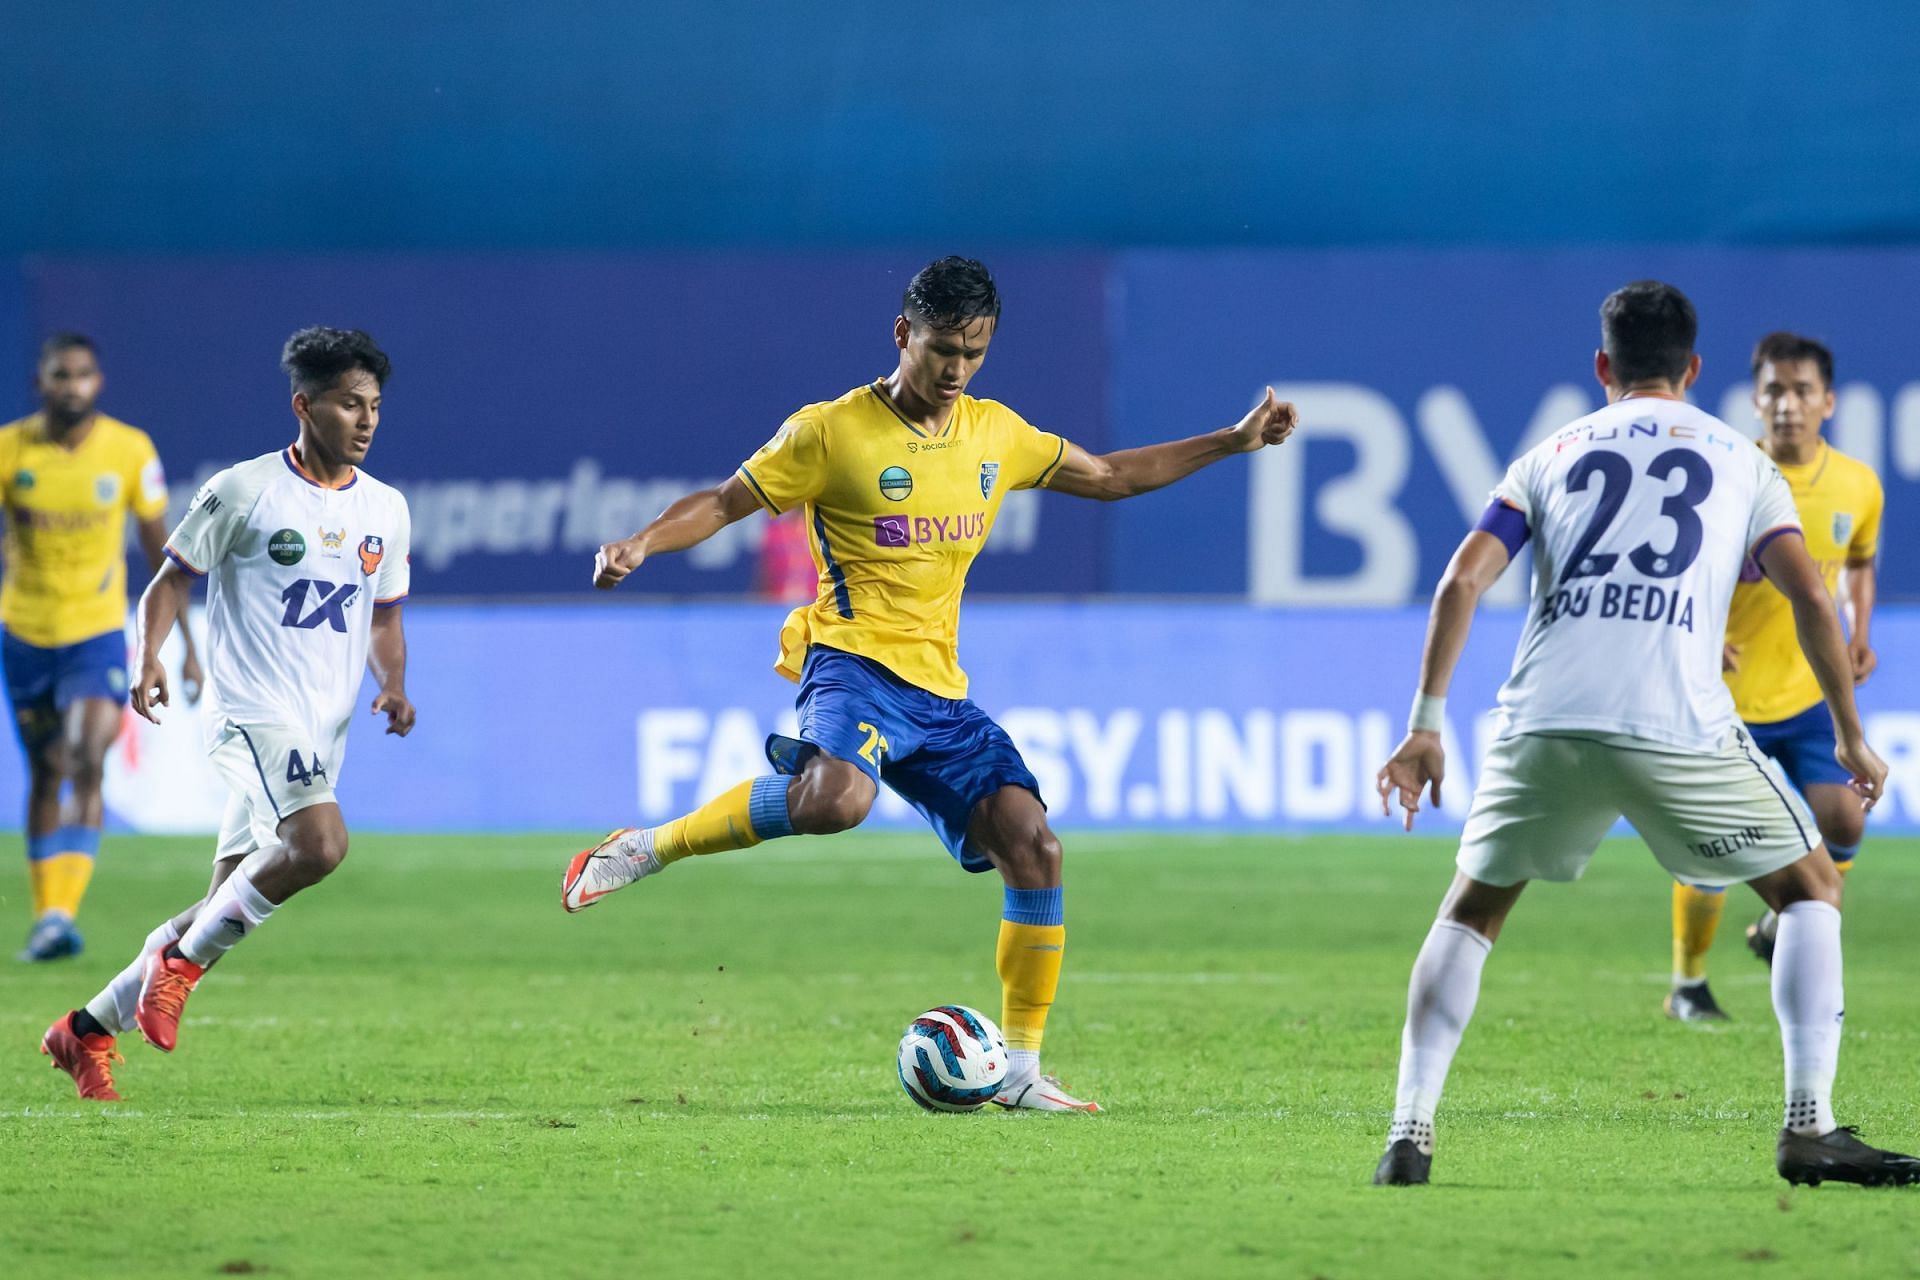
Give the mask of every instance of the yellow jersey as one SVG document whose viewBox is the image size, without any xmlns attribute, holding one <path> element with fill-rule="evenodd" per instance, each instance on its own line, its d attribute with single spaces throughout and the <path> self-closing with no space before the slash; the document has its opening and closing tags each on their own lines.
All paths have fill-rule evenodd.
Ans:
<svg viewBox="0 0 1920 1280">
<path fill-rule="evenodd" d="M 1822 695 L 1813 672 L 1798 643 L 1790 601 L 1749 562 L 1731 601 L 1725 641 L 1736 649 L 1739 670 L 1725 674 L 1739 716 L 1746 722 L 1764 724 L 1790 719 L 1820 702 Z M 1876 553 L 1883 505 L 1882 485 L 1870 467 L 1839 452 L 1822 440 L 1818 453 L 1808 464 L 1779 466 L 1793 493 L 1806 546 L 1830 592 L 1836 592 L 1841 571 L 1848 562 L 1870 562 Z"/>
<path fill-rule="evenodd" d="M 792 612 L 783 626 L 777 671 L 798 681 L 809 645 L 817 644 L 868 657 L 919 688 L 950 699 L 966 697 L 967 679 L 957 662 L 958 610 L 966 575 L 988 536 L 1007 491 L 1047 485 L 1066 455 L 1062 437 L 1040 431 L 1000 403 L 961 396 L 944 428 L 937 433 L 905 420 L 877 382 L 796 412 L 737 472 L 760 504 L 775 516 L 800 505 L 818 575 L 816 599 Z"/>
<path fill-rule="evenodd" d="M 126 513 L 144 520 L 165 515 L 168 495 L 157 452 L 145 432 L 107 416 L 98 414 L 84 438 L 73 448 L 48 440 L 40 414 L 0 427 L 0 500 L 5 512 L 4 566 L 0 571 L 0 625 L 22 642 L 46 648 L 66 646 L 123 628 L 128 608 L 126 584 Z"/>
</svg>

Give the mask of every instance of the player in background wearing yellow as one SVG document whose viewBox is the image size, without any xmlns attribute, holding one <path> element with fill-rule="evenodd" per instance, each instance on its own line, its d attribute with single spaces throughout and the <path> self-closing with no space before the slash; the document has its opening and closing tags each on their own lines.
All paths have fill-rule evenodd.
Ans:
<svg viewBox="0 0 1920 1280">
<path fill-rule="evenodd" d="M 893 325 L 896 370 L 833 401 L 803 407 L 725 482 L 677 501 L 643 531 L 600 548 L 594 585 L 611 589 L 656 554 L 687 549 L 755 511 L 802 510 L 817 570 L 818 594 L 785 621 L 777 670 L 799 684 L 799 740 L 773 737 L 767 746 L 774 773 L 742 783 L 685 816 L 652 829 L 622 829 L 572 860 L 563 877 L 563 905 L 572 912 L 686 857 L 749 847 L 779 836 L 844 832 L 866 819 L 882 781 L 920 812 L 964 870 L 998 870 L 1005 885 L 995 964 L 1003 986 L 1002 1025 L 1010 1052 L 1009 1072 L 994 1101 L 1007 1108 L 1096 1111 L 1039 1070 L 1041 1040 L 1058 981 L 1065 942 L 1060 844 L 1049 827 L 1037 784 L 1008 735 L 968 698 L 968 681 L 957 662 L 958 609 L 965 578 L 1009 489 L 1042 487 L 1080 497 L 1115 500 L 1161 488 L 1223 458 L 1283 442 L 1294 429 L 1296 412 L 1271 391 L 1238 424 L 1191 438 L 1096 456 L 1030 425 L 1008 407 L 965 394 L 995 335 L 1001 305 L 991 275 L 976 261 L 949 256 L 914 275 Z"/>
<path fill-rule="evenodd" d="M 1764 430 L 1758 446 L 1774 461 L 1790 485 L 1811 557 L 1849 624 L 1848 651 L 1855 685 L 1865 682 L 1878 664 L 1870 639 L 1876 591 L 1875 561 L 1883 504 L 1882 487 L 1871 468 L 1831 447 L 1820 431 L 1835 410 L 1832 354 L 1822 343 L 1790 332 L 1774 332 L 1759 340 L 1752 358 L 1754 406 Z M 1830 854 L 1843 877 L 1850 869 L 1864 834 L 1867 810 L 1835 757 L 1834 725 L 1810 664 L 1796 641 L 1791 602 L 1749 561 L 1731 601 L 1723 666 L 1739 714 L 1758 748 L 1776 760 L 1807 802 Z M 1689 1021 L 1726 1019 L 1707 985 L 1706 959 L 1724 910 L 1724 890 L 1675 882 L 1672 897 L 1674 977 L 1665 1007 L 1670 1017 Z M 1749 947 L 1770 964 L 1778 918 L 1771 909 L 1746 931 Z"/>
<path fill-rule="evenodd" d="M 36 376 L 42 411 L 0 428 L 0 498 L 6 517 L 3 579 L 0 583 L 0 652 L 17 731 L 28 761 L 27 854 L 34 920 L 21 961 L 41 961 L 79 954 L 84 944 L 74 922 L 94 868 L 103 822 L 102 782 L 106 754 L 118 734 L 128 693 L 127 652 L 126 516 L 131 512 L 151 570 L 163 564 L 168 496 L 161 463 L 146 433 L 95 409 L 104 382 L 93 342 L 79 334 L 61 333 L 44 343 Z M 189 635 L 182 679 L 196 699 L 202 673 Z"/>
</svg>

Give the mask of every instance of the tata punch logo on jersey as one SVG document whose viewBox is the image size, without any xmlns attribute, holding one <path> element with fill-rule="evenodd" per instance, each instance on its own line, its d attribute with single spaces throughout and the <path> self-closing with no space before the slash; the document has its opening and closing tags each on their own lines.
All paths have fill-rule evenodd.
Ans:
<svg viewBox="0 0 1920 1280">
<path fill-rule="evenodd" d="M 905 547 L 935 543 L 957 543 L 984 538 L 986 530 L 986 516 L 984 511 L 960 515 L 937 517 L 896 515 L 874 517 L 876 545 L 883 547 Z"/>
<path fill-rule="evenodd" d="M 881 472 L 878 483 L 882 495 L 891 501 L 898 502 L 904 500 L 912 493 L 913 481 L 910 473 L 904 468 L 892 465 Z"/>
<path fill-rule="evenodd" d="M 280 565 L 289 566 L 297 564 L 305 557 L 307 546 L 305 538 L 299 531 L 284 527 L 270 536 L 267 551 L 270 558 Z"/>
</svg>

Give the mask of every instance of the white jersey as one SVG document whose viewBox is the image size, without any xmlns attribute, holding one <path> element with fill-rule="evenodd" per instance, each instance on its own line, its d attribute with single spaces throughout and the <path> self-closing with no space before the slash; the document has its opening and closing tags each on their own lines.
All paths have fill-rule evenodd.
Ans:
<svg viewBox="0 0 1920 1280">
<path fill-rule="evenodd" d="M 410 515 L 401 493 L 357 468 L 342 487 L 324 487 L 298 466 L 289 448 L 229 467 L 208 480 L 167 542 L 166 553 L 187 571 L 207 578 L 208 732 L 212 741 L 231 724 L 284 726 L 305 731 L 320 743 L 345 733 L 366 668 L 373 610 L 404 600 L 409 588 Z"/>
<path fill-rule="evenodd" d="M 1678 401 L 1635 397 L 1616 402 L 1566 427 L 1515 461 L 1491 496 L 1510 511 L 1491 509 L 1481 528 L 1504 522 L 1510 550 L 1530 534 L 1534 547 L 1534 597 L 1510 675 L 1500 691 L 1501 737 L 1547 730 L 1620 734 L 1693 751 L 1714 751 L 1737 719 L 1721 670 L 1728 606 L 1744 562 L 1777 533 L 1800 529 L 1791 490 L 1774 463 L 1746 437 L 1698 408 Z M 1514 534 L 1515 513 L 1526 522 L 1524 533 Z"/>
</svg>

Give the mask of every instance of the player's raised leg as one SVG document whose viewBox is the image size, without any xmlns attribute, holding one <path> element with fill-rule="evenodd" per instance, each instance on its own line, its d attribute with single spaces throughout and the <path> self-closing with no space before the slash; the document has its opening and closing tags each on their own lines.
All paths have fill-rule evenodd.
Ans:
<svg viewBox="0 0 1920 1280">
<path fill-rule="evenodd" d="M 967 825 L 967 851 L 986 857 L 1003 878 L 1003 912 L 996 949 L 996 969 L 1003 988 L 1001 1027 L 1009 1049 L 1008 1079 L 993 1101 L 1005 1108 L 1096 1113 L 1099 1105 L 1073 1096 L 1056 1078 L 1041 1071 L 1040 1057 L 1046 1022 L 1057 992 L 1065 945 L 1061 845 L 1049 827 L 1039 796 L 1023 786 L 1004 786 L 976 804 Z"/>
<path fill-rule="evenodd" d="M 1476 1004 L 1483 966 L 1503 923 L 1527 882 L 1498 886 L 1478 881 L 1458 873 L 1414 964 L 1410 979 L 1394 1110 L 1385 1150 L 1373 1177 L 1375 1185 L 1416 1185 L 1428 1182 L 1434 1144 L 1434 1117 L 1451 1063 Z"/>
<path fill-rule="evenodd" d="M 1785 1070 L 1785 1117 L 1776 1149 L 1776 1166 L 1782 1177 L 1795 1184 L 1837 1181 L 1875 1185 L 1920 1183 L 1920 1158 L 1874 1148 L 1858 1140 L 1855 1129 L 1837 1126 L 1832 1109 L 1832 1088 L 1837 1069 L 1844 1014 L 1839 873 L 1824 849 L 1817 849 L 1789 866 L 1751 882 L 1780 919 L 1773 966 L 1772 997 L 1781 1028 Z"/>
<path fill-rule="evenodd" d="M 186 1000 L 207 968 L 266 922 L 291 896 L 322 881 L 340 865 L 348 851 L 348 834 L 338 805 L 330 800 L 308 805 L 289 814 L 277 826 L 278 842 L 255 849 L 215 888 L 178 940 L 150 955 L 135 1009 L 135 1021 L 147 1042 L 169 1052 L 177 1043 L 178 1026 Z"/>
<path fill-rule="evenodd" d="M 689 813 L 657 827 L 618 829 L 597 845 L 574 856 L 562 877 L 562 906 L 569 912 L 582 911 L 610 894 L 687 857 L 749 848 L 768 840 L 799 834 L 830 834 L 850 829 L 864 820 L 878 791 L 873 779 L 849 762 L 816 750 L 808 752 L 797 776 L 769 775 L 745 781 Z"/>
<path fill-rule="evenodd" d="M 1672 983 L 1663 1007 L 1669 1017 L 1684 1021 L 1727 1021 L 1727 1014 L 1719 1007 L 1707 984 L 1706 962 L 1725 907 L 1725 889 L 1719 886 L 1697 886 L 1675 881 L 1672 892 L 1673 958 Z"/>
</svg>

